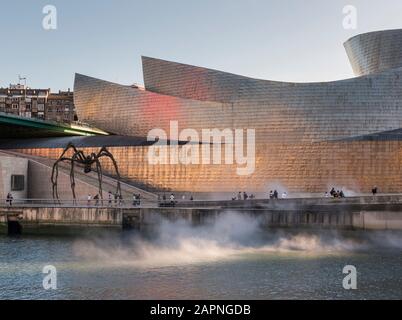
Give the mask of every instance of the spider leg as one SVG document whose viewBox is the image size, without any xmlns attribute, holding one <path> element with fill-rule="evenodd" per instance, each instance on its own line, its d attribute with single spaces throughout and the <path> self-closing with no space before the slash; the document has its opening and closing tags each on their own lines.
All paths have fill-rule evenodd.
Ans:
<svg viewBox="0 0 402 320">
<path fill-rule="evenodd" d="M 78 151 L 77 156 L 78 154 L 79 159 L 81 162 L 85 162 L 86 160 L 86 158 L 83 152 L 84 151 Z"/>
<path fill-rule="evenodd" d="M 73 196 L 73 203 L 76 204 L 75 184 L 74 169 L 74 165 L 77 157 L 76 154 L 72 157 L 71 161 L 71 165 L 70 178 L 71 187 Z"/>
<path fill-rule="evenodd" d="M 53 166 L 52 174 L 51 177 L 52 187 L 53 199 L 59 199 L 58 190 L 57 186 L 58 187 L 57 183 L 58 179 L 58 165 L 59 161 L 57 161 Z"/>
<path fill-rule="evenodd" d="M 116 160 L 115 160 L 113 155 L 104 147 L 102 147 L 99 153 L 98 152 L 97 158 L 106 157 L 110 158 L 114 166 L 116 172 L 117 178 L 117 194 L 121 196 L 121 186 L 120 181 L 121 179 L 117 164 Z"/>
<path fill-rule="evenodd" d="M 73 144 L 71 143 L 73 142 L 69 142 L 58 159 L 56 161 L 53 166 L 51 181 L 53 186 L 56 185 L 55 192 L 56 190 L 55 194 L 57 197 L 58 199 L 57 188 L 57 184 L 58 170 L 58 166 L 59 162 L 66 160 L 70 160 L 70 159 L 65 157 L 65 154 L 71 149 L 72 149 L 76 152 L 77 150 Z"/>
<path fill-rule="evenodd" d="M 98 177 L 99 187 L 99 194 L 102 201 L 102 206 L 103 204 L 103 197 L 102 182 L 103 176 L 101 164 L 99 160 L 97 158 L 96 160 L 96 164 Z"/>
<path fill-rule="evenodd" d="M 74 153 L 78 153 L 79 152 L 76 147 L 71 143 L 73 142 L 69 142 L 65 149 L 63 151 L 60 157 L 59 158 L 59 159 L 63 158 L 66 153 L 71 149 L 73 149 Z"/>
</svg>

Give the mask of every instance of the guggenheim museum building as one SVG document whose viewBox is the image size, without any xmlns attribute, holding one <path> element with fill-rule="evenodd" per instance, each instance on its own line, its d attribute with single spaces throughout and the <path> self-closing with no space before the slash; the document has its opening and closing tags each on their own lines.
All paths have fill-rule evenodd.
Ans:
<svg viewBox="0 0 402 320">
<path fill-rule="evenodd" d="M 220 71 L 142 56 L 144 87 L 122 85 L 80 74 L 75 75 L 74 100 L 79 120 L 109 133 L 105 136 L 25 139 L 8 147 L 16 152 L 56 159 L 70 140 L 87 153 L 105 146 L 113 153 L 118 163 L 121 175 L 124 179 L 154 190 L 166 190 L 178 192 L 268 192 L 271 185 L 281 185 L 290 192 L 323 193 L 333 186 L 359 192 L 369 192 L 375 185 L 383 192 L 402 192 L 402 30 L 387 30 L 358 35 L 348 40 L 344 45 L 356 77 L 340 81 L 313 83 L 294 83 L 255 79 Z M 194 160 L 187 163 L 180 161 L 150 161 L 150 151 L 162 153 L 172 147 L 180 150 L 191 144 L 193 149 L 214 148 L 210 141 L 205 141 L 200 133 L 207 129 L 219 129 L 222 133 L 244 132 L 243 154 L 247 155 L 247 143 L 253 143 L 255 148 L 249 148 L 248 163 L 236 161 L 225 161 L 224 157 L 236 152 L 232 145 L 238 143 L 226 135 L 220 142 L 222 162 Z M 200 132 L 199 141 L 190 140 L 171 132 L 176 125 L 178 130 L 191 129 L 189 133 Z M 253 169 L 239 174 L 239 168 L 248 166 Z M 169 142 L 157 149 L 153 147 L 165 139 Z M 105 163 L 104 168 L 113 174 L 112 164 Z M 151 134 L 165 131 L 167 136 L 155 134 L 155 139 L 149 139 Z M 247 132 L 255 132 L 247 142 Z"/>
</svg>

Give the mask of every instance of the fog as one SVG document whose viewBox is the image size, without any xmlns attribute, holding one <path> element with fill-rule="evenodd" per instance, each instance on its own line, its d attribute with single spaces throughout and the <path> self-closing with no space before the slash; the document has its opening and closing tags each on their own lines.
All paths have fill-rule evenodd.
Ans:
<svg viewBox="0 0 402 320">
<path fill-rule="evenodd" d="M 127 234 L 123 237 L 107 236 L 77 240 L 74 244 L 73 249 L 75 256 L 81 259 L 98 263 L 102 266 L 121 266 L 145 268 L 196 264 L 247 258 L 253 256 L 268 257 L 275 254 L 300 256 L 300 258 L 307 258 L 311 256 L 334 254 L 347 254 L 351 252 L 368 250 L 374 247 L 402 249 L 402 234 L 386 232 L 355 232 L 351 231 L 347 233 L 331 230 L 323 230 L 309 231 L 305 230 L 265 229 L 261 228 L 260 219 L 243 214 L 228 213 L 220 216 L 214 221 L 202 226 L 195 227 L 182 220 L 172 222 L 165 220 L 155 229 L 151 236 L 142 235 L 138 233 Z"/>
</svg>

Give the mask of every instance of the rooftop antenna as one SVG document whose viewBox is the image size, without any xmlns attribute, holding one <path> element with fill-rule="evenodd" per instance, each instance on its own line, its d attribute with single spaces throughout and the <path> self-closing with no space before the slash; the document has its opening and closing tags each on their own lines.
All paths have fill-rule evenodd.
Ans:
<svg viewBox="0 0 402 320">
<path fill-rule="evenodd" d="M 25 77 L 21 77 L 21 75 L 18 75 L 19 80 L 18 84 L 21 84 L 22 79 L 24 82 L 24 86 L 26 87 L 27 82 L 27 78 Z"/>
</svg>

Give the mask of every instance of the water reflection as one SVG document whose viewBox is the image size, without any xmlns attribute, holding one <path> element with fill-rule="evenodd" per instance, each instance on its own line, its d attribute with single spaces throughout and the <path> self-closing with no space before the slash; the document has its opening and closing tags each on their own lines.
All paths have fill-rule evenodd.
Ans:
<svg viewBox="0 0 402 320">
<path fill-rule="evenodd" d="M 257 220 L 244 216 L 229 215 L 221 218 L 213 224 L 195 228 L 182 221 L 174 223 L 165 221 L 151 234 L 126 233 L 122 234 L 106 234 L 94 237 L 24 237 L 16 238 L 0 237 L 0 298 L 5 299 L 161 299 L 334 299 L 402 299 L 402 234 L 397 232 L 366 232 L 350 231 L 338 232 L 327 230 L 261 230 Z M 58 273 L 58 291 L 45 291 L 42 287 L 42 267 L 49 264 L 56 265 Z M 342 289 L 343 267 L 350 263 L 358 268 L 358 290 L 353 292 Z"/>
</svg>

